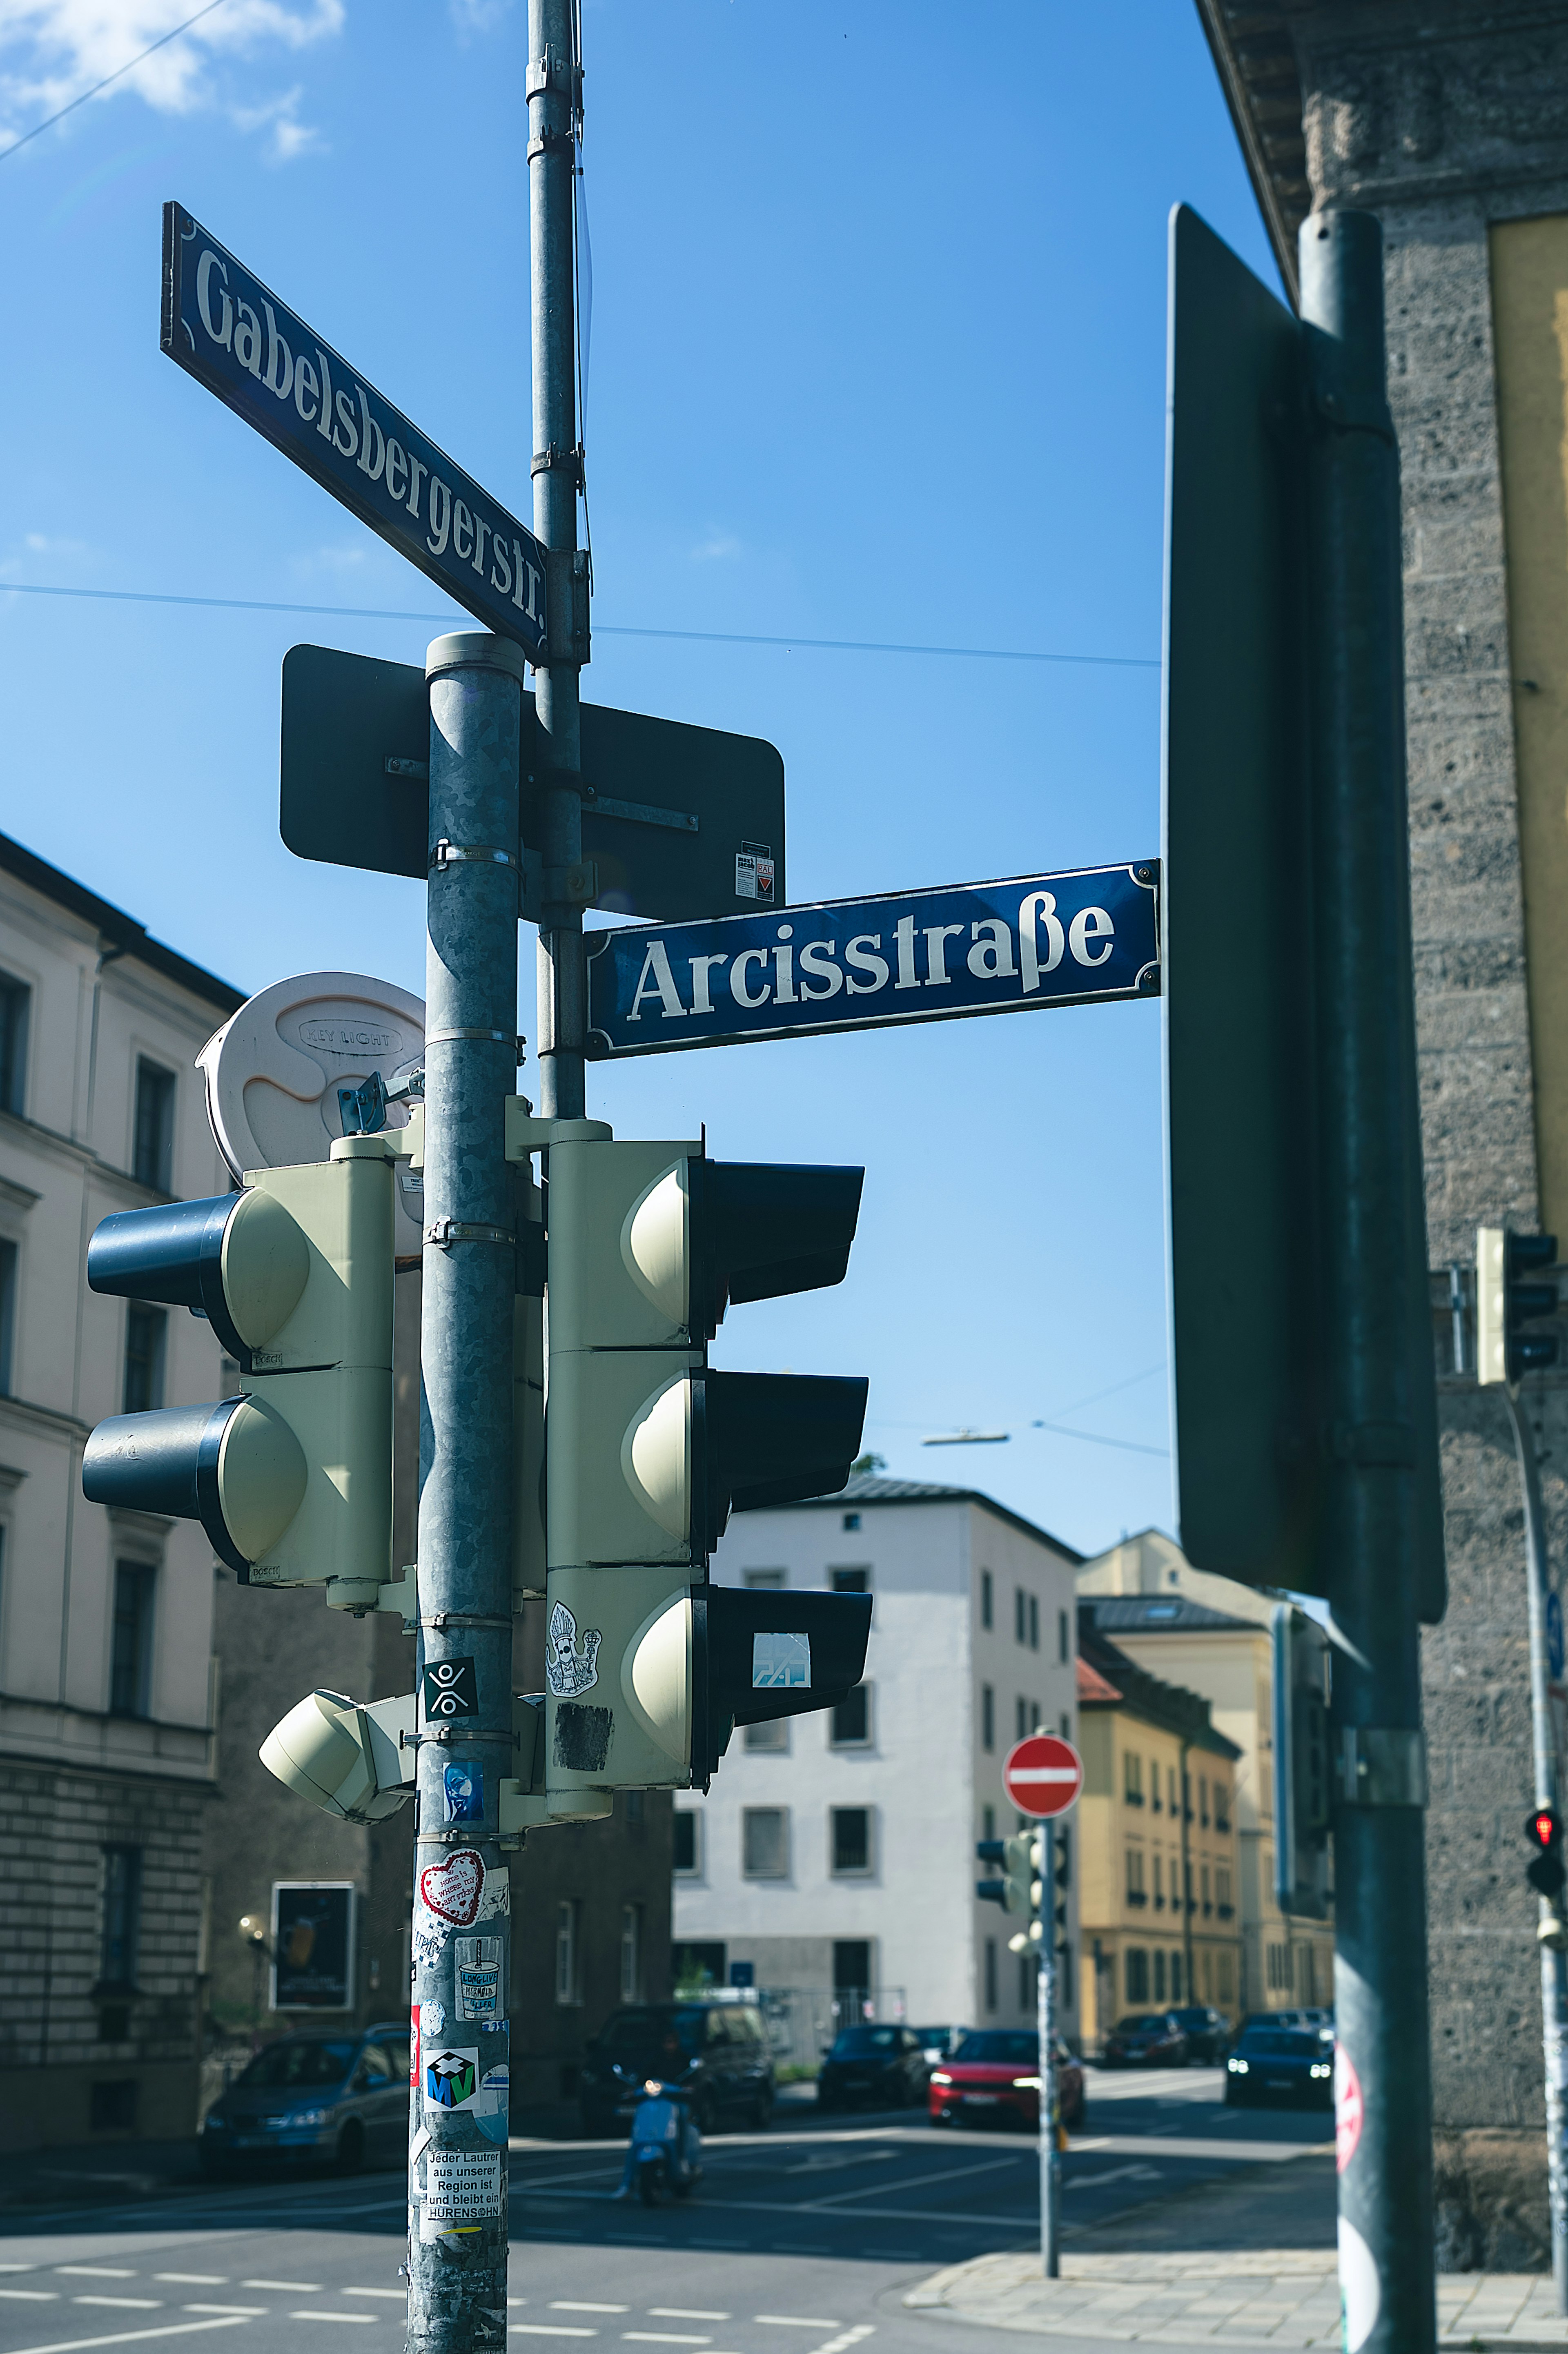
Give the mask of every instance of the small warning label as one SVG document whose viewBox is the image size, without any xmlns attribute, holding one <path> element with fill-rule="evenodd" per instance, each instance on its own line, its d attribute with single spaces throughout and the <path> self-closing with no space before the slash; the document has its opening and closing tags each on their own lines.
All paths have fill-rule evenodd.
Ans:
<svg viewBox="0 0 1568 2354">
<path fill-rule="evenodd" d="M 736 858 L 736 896 L 740 898 L 768 903 L 775 902 L 775 864 L 771 846 L 755 843 L 744 843 Z"/>
<path fill-rule="evenodd" d="M 501 2214 L 501 2152 L 495 2149 L 439 2148 L 431 2145 L 426 2155 L 426 2185 L 420 2209 L 420 2239 L 434 2240 L 448 2232 L 465 2230 Z"/>
</svg>

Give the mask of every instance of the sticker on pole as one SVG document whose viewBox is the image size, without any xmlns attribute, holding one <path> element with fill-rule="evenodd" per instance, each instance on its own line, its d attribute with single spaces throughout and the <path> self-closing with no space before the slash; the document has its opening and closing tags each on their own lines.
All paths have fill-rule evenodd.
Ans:
<svg viewBox="0 0 1568 2354">
<path fill-rule="evenodd" d="M 1363 2101 L 1357 2072 L 1342 2043 L 1336 2047 L 1334 2064 L 1334 2086 L 1336 2126 L 1336 2170 L 1341 2174 L 1350 2164 L 1361 2139 L 1363 2119 Z"/>
<path fill-rule="evenodd" d="M 501 2154 L 499 2148 L 440 2147 L 431 2144 L 426 2157 L 426 2180 L 420 2208 L 420 2240 L 434 2241 L 448 2234 L 477 2232 L 484 2221 L 501 2214 Z"/>
<path fill-rule="evenodd" d="M 1034 1733 L 1014 1744 L 1002 1764 L 1002 1782 L 1009 1800 L 1020 1813 L 1038 1819 L 1053 1818 L 1069 1810 L 1078 1799 L 1084 1778 L 1083 1760 L 1071 1743 L 1058 1735 Z"/>
</svg>

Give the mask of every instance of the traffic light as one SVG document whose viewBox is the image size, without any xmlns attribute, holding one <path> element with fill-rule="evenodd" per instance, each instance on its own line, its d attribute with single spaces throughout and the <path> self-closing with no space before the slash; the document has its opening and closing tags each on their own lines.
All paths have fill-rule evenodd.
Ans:
<svg viewBox="0 0 1568 2354">
<path fill-rule="evenodd" d="M 200 1521 L 216 1553 L 245 1584 L 325 1585 L 328 1604 L 357 1610 L 375 1606 L 391 1574 L 394 1150 L 383 1136 L 351 1135 L 334 1141 L 327 1162 L 252 1172 L 238 1193 L 117 1214 L 101 1223 L 88 1247 L 88 1284 L 98 1293 L 186 1308 L 206 1319 L 239 1369 L 240 1393 L 218 1402 L 115 1416 L 97 1425 L 83 1451 L 82 1492 L 94 1502 Z"/>
<path fill-rule="evenodd" d="M 1287 1916 L 1327 1919 L 1330 1906 L 1329 1840 L 1330 1829 L 1329 1691 L 1330 1648 L 1323 1628 L 1292 1605 L 1277 1606 L 1272 1618 L 1276 1898 Z"/>
<path fill-rule="evenodd" d="M 976 1842 L 976 1855 L 980 1861 L 1002 1864 L 1002 1875 L 976 1882 L 976 1894 L 983 1901 L 998 1903 L 1007 1913 L 1032 1914 L 1027 1928 L 1008 1940 L 1010 1952 L 1023 1953 L 1041 1942 L 1039 1910 L 1043 1892 L 1038 1875 L 1041 1869 L 1041 1844 L 1038 1834 L 1022 1833 L 1001 1840 L 986 1840 Z"/>
<path fill-rule="evenodd" d="M 1069 1918 L 1068 1893 L 1071 1880 L 1071 1828 L 1059 1822 L 1054 1831 L 1054 1921 L 1056 1952 L 1062 1951 L 1067 1944 Z"/>
<path fill-rule="evenodd" d="M 414 1794 L 416 1747 L 403 1741 L 417 1729 L 416 1696 L 412 1693 L 359 1705 L 344 1695 L 318 1690 L 299 1702 L 270 1734 L 259 1752 L 260 1762 L 284 1786 L 332 1816 L 362 1825 L 386 1819 Z"/>
<path fill-rule="evenodd" d="M 1545 1235 L 1522 1235 L 1499 1228 L 1480 1227 L 1477 1238 L 1476 1299 L 1477 1379 L 1479 1384 L 1517 1382 L 1524 1373 L 1551 1365 L 1558 1360 L 1559 1342 L 1555 1334 L 1521 1331 L 1520 1327 L 1537 1319 L 1555 1315 L 1559 1305 L 1556 1282 L 1528 1281 L 1530 1270 L 1556 1269 L 1557 1237 Z"/>
<path fill-rule="evenodd" d="M 1526 1878 L 1531 1887 L 1542 1896 L 1553 1903 L 1561 1896 L 1568 1878 L 1562 1854 L 1563 1829 L 1561 1819 L 1553 1807 L 1543 1806 L 1536 1808 L 1526 1819 L 1525 1833 L 1535 1851 L 1526 1868 Z"/>
<path fill-rule="evenodd" d="M 706 1351 L 728 1306 L 821 1288 L 843 1279 L 855 1229 L 863 1171 L 710 1161 L 701 1141 L 617 1141 L 604 1123 L 533 1121 L 519 1097 L 509 1115 L 508 1153 L 515 1160 L 546 1147 L 546 1785 L 549 1794 L 620 1787 L 705 1787 L 736 1726 L 834 1705 L 862 1680 L 872 1606 L 869 1596 L 726 1589 L 708 1583 L 706 1564 L 733 1510 L 832 1493 L 843 1486 L 860 1445 L 867 1386 L 863 1379 L 711 1370 Z"/>
</svg>

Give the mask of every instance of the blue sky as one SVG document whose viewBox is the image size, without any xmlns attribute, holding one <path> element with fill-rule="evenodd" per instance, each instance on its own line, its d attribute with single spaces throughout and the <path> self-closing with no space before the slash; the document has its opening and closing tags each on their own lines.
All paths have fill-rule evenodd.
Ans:
<svg viewBox="0 0 1568 2354">
<path fill-rule="evenodd" d="M 958 16 L 920 1 L 585 0 L 586 168 L 594 287 L 587 439 L 597 588 L 592 700 L 771 737 L 787 762 L 791 896 L 825 897 L 1150 855 L 1158 847 L 1159 683 L 1154 667 L 961 660 L 615 636 L 618 625 L 1115 656 L 1150 665 L 1160 653 L 1166 216 L 1186 199 L 1273 283 L 1265 241 L 1191 0 L 1132 0 L 1094 10 L 1002 0 Z M 417 885 L 296 862 L 277 838 L 278 668 L 298 641 L 418 662 L 445 607 L 429 585 L 158 352 L 160 204 L 175 196 L 514 512 L 530 513 L 524 0 L 223 0 L 207 19 L 0 166 L 9 355 L 0 387 L 8 482 L 0 529 L 0 627 L 11 748 L 4 828 L 243 988 L 327 965 L 423 986 L 422 896 Z M 863 1222 L 847 1283 L 832 1293 L 734 1312 L 714 1353 L 722 1363 L 869 1374 L 868 1439 L 896 1475 L 977 1484 L 1086 1551 L 1170 1519 L 1157 1008 L 1124 1005 L 704 1053 L 590 1074 L 590 1108 L 630 1134 L 707 1134 L 719 1156 L 863 1161 Z M 15 137 L 188 15 L 190 0 L 0 0 L 0 128 Z M 47 598 L 3 583 L 397 609 L 408 621 Z M 1004 1428 L 1006 1446 L 923 1448 L 927 1432 Z M 532 937 L 524 934 L 520 1026 L 534 1031 Z M 1116 1447 L 1031 1426 L 1053 1421 L 1123 1442 Z"/>
</svg>

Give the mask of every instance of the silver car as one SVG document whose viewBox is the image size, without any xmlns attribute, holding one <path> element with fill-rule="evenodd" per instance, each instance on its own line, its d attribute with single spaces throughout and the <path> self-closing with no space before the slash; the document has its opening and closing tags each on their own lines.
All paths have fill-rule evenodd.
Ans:
<svg viewBox="0 0 1568 2354">
<path fill-rule="evenodd" d="M 410 2044 L 408 2022 L 393 2022 L 361 2031 L 323 2029 L 292 2033 L 262 2048 L 209 2110 L 200 2132 L 200 2155 L 204 2171 L 210 2177 L 235 2174 L 267 2160 L 302 2166 L 333 2165 L 346 2174 L 366 2167 L 403 2162 L 408 2130 Z"/>
</svg>

